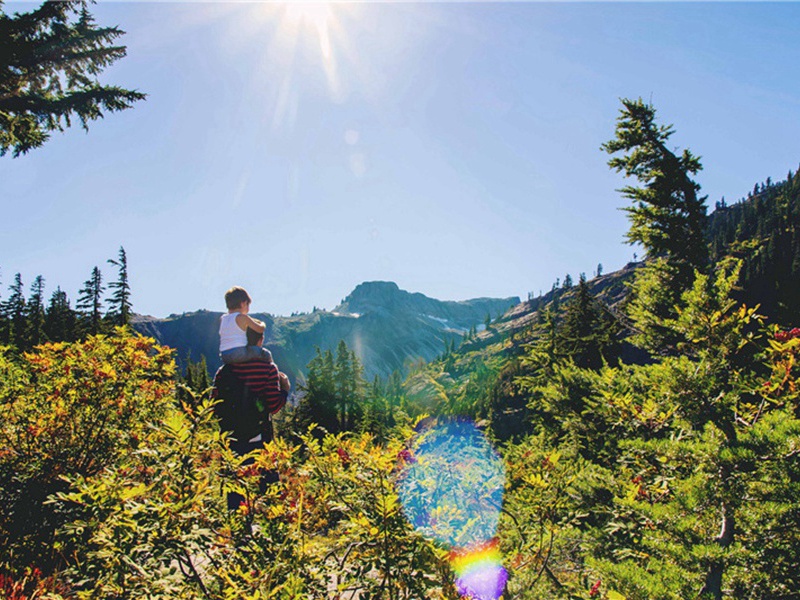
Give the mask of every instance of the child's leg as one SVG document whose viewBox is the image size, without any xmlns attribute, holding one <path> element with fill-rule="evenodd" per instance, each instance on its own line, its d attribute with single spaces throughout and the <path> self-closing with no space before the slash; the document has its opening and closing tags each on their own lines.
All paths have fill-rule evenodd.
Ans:
<svg viewBox="0 0 800 600">
<path fill-rule="evenodd" d="M 247 346 L 248 352 L 252 352 L 253 359 L 263 361 L 268 363 L 272 363 L 272 357 L 271 352 L 267 349 L 263 347 L 257 346 Z"/>
<path fill-rule="evenodd" d="M 248 347 L 237 347 L 225 351 L 220 354 L 223 363 L 228 364 L 235 364 L 249 361 L 253 359 L 248 352 Z"/>
<path fill-rule="evenodd" d="M 265 348 L 257 346 L 247 346 L 234 348 L 221 353 L 222 361 L 226 364 L 233 364 L 257 360 L 261 360 L 270 363 L 272 362 L 272 356 L 270 351 Z"/>
</svg>

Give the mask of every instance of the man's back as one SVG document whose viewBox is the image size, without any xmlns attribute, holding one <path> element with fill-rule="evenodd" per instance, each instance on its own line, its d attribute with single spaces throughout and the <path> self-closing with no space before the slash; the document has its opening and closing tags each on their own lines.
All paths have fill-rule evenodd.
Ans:
<svg viewBox="0 0 800 600">
<path fill-rule="evenodd" d="M 286 404 L 287 392 L 281 389 L 278 369 L 275 364 L 262 361 L 251 361 L 244 363 L 223 365 L 217 372 L 214 379 L 214 397 L 222 399 L 221 403 L 217 405 L 216 412 L 223 430 L 232 432 L 234 437 L 241 440 L 247 440 L 265 431 L 269 423 L 269 415 L 274 414 Z"/>
</svg>

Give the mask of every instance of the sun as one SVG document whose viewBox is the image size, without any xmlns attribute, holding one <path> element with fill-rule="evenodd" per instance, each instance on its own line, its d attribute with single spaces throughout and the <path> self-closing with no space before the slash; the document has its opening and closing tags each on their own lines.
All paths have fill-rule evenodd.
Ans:
<svg viewBox="0 0 800 600">
<path fill-rule="evenodd" d="M 299 1 L 286 3 L 284 17 L 286 25 L 291 28 L 311 27 L 318 39 L 320 50 L 325 61 L 330 61 L 332 57 L 331 29 L 334 24 L 334 15 L 331 2 L 309 2 Z"/>
<path fill-rule="evenodd" d="M 333 14 L 330 2 L 288 2 L 285 7 L 286 13 L 286 18 L 294 21 L 307 23 L 312 25 L 319 30 L 325 28 L 331 19 Z"/>
<path fill-rule="evenodd" d="M 315 94 L 326 89 L 330 100 L 336 103 L 344 102 L 350 91 L 347 75 L 357 77 L 363 70 L 360 57 L 353 49 L 353 40 L 361 29 L 362 8 L 352 2 L 298 0 L 290 2 L 259 0 L 245 4 L 228 3 L 230 14 L 235 15 L 230 21 L 230 37 L 226 46 L 247 54 L 252 66 L 247 79 L 249 86 L 267 99 L 273 128 L 292 128 L 300 105 L 300 99 L 306 92 Z M 324 80 L 324 87 L 318 84 Z"/>
</svg>

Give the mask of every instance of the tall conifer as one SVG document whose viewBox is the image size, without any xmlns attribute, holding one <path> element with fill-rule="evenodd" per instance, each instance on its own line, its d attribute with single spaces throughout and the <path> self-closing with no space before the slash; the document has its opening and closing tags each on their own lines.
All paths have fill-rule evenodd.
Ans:
<svg viewBox="0 0 800 600">
<path fill-rule="evenodd" d="M 22 278 L 20 273 L 16 273 L 14 283 L 9 286 L 10 296 L 2 305 L 6 323 L 6 327 L 4 333 L 4 342 L 22 349 L 26 346 L 26 338 L 25 301 L 23 290 Z"/>
<path fill-rule="evenodd" d="M 692 269 L 705 267 L 709 255 L 704 237 L 707 209 L 704 197 L 698 197 L 700 187 L 691 177 L 703 169 L 699 159 L 686 148 L 679 157 L 666 146 L 674 131 L 671 125 L 657 125 L 655 108 L 640 100 L 623 99 L 614 138 L 601 147 L 610 154 L 625 153 L 609 160 L 609 167 L 630 177 L 636 177 L 641 186 L 625 186 L 620 191 L 633 204 L 625 208 L 631 225 L 625 237 L 630 244 L 642 243 L 650 258 L 665 256 L 669 261 Z"/>
<path fill-rule="evenodd" d="M 88 333 L 93 334 L 100 333 L 102 324 L 102 296 L 105 289 L 102 283 L 102 274 L 99 267 L 95 266 L 89 279 L 84 283 L 84 287 L 81 290 L 76 306 L 82 313 L 84 328 Z"/>
<path fill-rule="evenodd" d="M 117 325 L 127 325 L 130 321 L 131 308 L 130 295 L 131 293 L 128 278 L 127 258 L 124 248 L 120 246 L 118 260 L 108 259 L 108 263 L 118 268 L 118 276 L 116 281 L 111 282 L 108 286 L 113 292 L 110 298 L 106 301 L 109 306 L 109 315 L 112 321 Z"/>
<path fill-rule="evenodd" d="M 624 153 L 609 160 L 610 167 L 638 180 L 641 186 L 625 186 L 619 191 L 631 201 L 631 206 L 625 207 L 630 224 L 626 239 L 631 244 L 641 244 L 646 250 L 649 261 L 636 275 L 629 312 L 639 332 L 635 340 L 650 352 L 673 352 L 680 341 L 665 323 L 676 316 L 676 307 L 680 302 L 682 292 L 693 284 L 695 270 L 705 271 L 708 261 L 708 249 L 704 236 L 707 217 L 705 198 L 698 195 L 700 187 L 691 177 L 702 169 L 700 161 L 687 148 L 679 157 L 666 146 L 674 131 L 671 126 L 657 125 L 655 108 L 640 100 L 623 99 L 614 138 L 601 147 L 610 154 Z"/>
<path fill-rule="evenodd" d="M 44 327 L 47 338 L 51 341 L 74 341 L 76 338 L 76 314 L 71 308 L 66 292 L 65 292 L 58 286 L 51 296 L 48 307 L 46 311 Z"/>
<path fill-rule="evenodd" d="M 33 347 L 46 341 L 47 337 L 45 333 L 44 281 L 43 277 L 39 275 L 35 279 L 31 287 L 31 294 L 27 303 L 25 312 L 27 331 L 27 347 Z"/>
</svg>

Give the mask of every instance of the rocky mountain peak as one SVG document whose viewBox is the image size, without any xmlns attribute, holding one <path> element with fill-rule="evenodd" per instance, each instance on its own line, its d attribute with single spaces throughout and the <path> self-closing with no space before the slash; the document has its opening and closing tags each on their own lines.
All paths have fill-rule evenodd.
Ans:
<svg viewBox="0 0 800 600">
<path fill-rule="evenodd" d="M 397 305 L 403 296 L 408 296 L 408 292 L 401 291 L 396 283 L 387 281 L 372 281 L 359 284 L 345 299 L 342 306 L 346 308 L 349 312 L 361 313 L 368 312 L 377 308 L 385 309 Z"/>
</svg>

